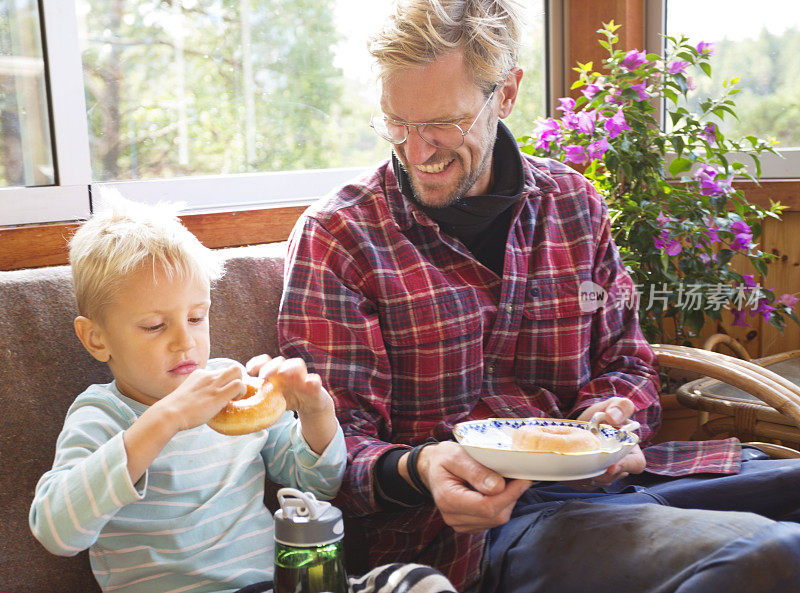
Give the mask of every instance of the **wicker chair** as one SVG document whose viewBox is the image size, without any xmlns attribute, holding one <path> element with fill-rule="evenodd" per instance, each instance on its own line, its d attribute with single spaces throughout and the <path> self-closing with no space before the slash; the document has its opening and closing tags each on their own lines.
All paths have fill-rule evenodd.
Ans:
<svg viewBox="0 0 800 593">
<path fill-rule="evenodd" d="M 704 349 L 659 344 L 652 346 L 661 366 L 697 372 L 704 377 L 681 386 L 677 392 L 678 402 L 687 407 L 700 411 L 698 427 L 691 439 L 703 440 L 724 435 L 737 437 L 744 441 L 751 441 L 775 457 L 800 457 L 800 350 L 756 360 L 745 360 Z M 738 348 L 726 339 L 715 338 L 707 347 L 725 343 L 738 354 L 747 356 L 746 350 Z"/>
</svg>

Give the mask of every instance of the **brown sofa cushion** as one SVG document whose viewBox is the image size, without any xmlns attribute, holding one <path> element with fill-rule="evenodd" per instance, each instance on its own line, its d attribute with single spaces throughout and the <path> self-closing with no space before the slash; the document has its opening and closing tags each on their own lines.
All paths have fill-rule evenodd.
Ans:
<svg viewBox="0 0 800 593">
<path fill-rule="evenodd" d="M 52 465 L 55 444 L 67 409 L 75 397 L 90 384 L 111 380 L 106 366 L 93 360 L 75 336 L 71 323 L 77 314 L 68 266 L 0 273 L 0 423 L 0 591 L 12 593 L 89 593 L 99 590 L 88 566 L 88 555 L 84 551 L 77 559 L 52 556 L 32 536 L 28 527 L 28 514 L 37 481 Z M 276 316 L 282 289 L 285 243 L 221 250 L 228 272 L 212 291 L 211 328 L 212 356 L 224 356 L 244 362 L 252 356 L 264 352 L 275 355 L 277 348 Z"/>
</svg>

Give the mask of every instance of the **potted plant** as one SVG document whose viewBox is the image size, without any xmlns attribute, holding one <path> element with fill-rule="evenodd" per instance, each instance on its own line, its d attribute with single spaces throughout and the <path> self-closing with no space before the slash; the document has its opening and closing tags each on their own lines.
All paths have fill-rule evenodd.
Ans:
<svg viewBox="0 0 800 593">
<path fill-rule="evenodd" d="M 739 140 L 724 137 L 717 122 L 735 115 L 736 79 L 726 82 L 723 97 L 700 100 L 698 114 L 687 108 L 687 94 L 695 87 L 692 76 L 711 76 L 710 58 L 714 49 L 709 43 L 690 44 L 687 38 L 667 37 L 666 57 L 634 50 L 626 52 L 616 48 L 618 26 L 612 21 L 599 30 L 601 45 L 609 51 L 599 72 L 590 63 L 577 65 L 578 78 L 572 88 L 581 90 L 578 98 L 560 98 L 560 117 L 539 119 L 532 134 L 518 139 L 524 153 L 550 157 L 579 166 L 605 198 L 609 207 L 613 236 L 625 265 L 636 285 L 641 325 L 646 338 L 652 342 L 690 344 L 708 320 L 721 321 L 724 308 L 733 313 L 733 325 L 748 325 L 747 317 L 760 316 L 782 330 L 788 317 L 799 322 L 793 310 L 798 298 L 785 294 L 778 297 L 755 277 L 765 277 L 773 255 L 758 249 L 762 221 L 767 217 L 779 219 L 782 206 L 772 202 L 768 210 L 747 202 L 742 191 L 731 186 L 735 175 L 755 181 L 760 175 L 760 154 L 774 151 L 772 145 L 751 135 Z M 732 152 L 751 161 L 752 174 L 744 163 L 731 157 Z M 749 261 L 753 274 L 740 271 L 743 261 Z M 660 125 L 662 109 L 666 126 Z M 736 268 L 730 266 L 736 256 Z"/>
</svg>

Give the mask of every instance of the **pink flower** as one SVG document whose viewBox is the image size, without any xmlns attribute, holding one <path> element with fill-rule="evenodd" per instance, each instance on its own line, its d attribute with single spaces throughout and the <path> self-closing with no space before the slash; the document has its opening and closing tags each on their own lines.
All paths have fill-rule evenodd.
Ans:
<svg viewBox="0 0 800 593">
<path fill-rule="evenodd" d="M 707 245 L 712 245 L 717 242 L 721 242 L 718 233 L 719 229 L 709 224 L 709 228 L 703 231 L 707 238 Z"/>
<path fill-rule="evenodd" d="M 715 179 L 718 174 L 718 172 L 715 168 L 710 165 L 705 164 L 698 168 L 695 174 L 695 178 L 706 178 Z"/>
<path fill-rule="evenodd" d="M 593 160 L 597 160 L 602 159 L 605 153 L 610 147 L 607 139 L 604 137 L 599 140 L 591 143 L 587 147 L 587 151 L 589 159 Z"/>
<path fill-rule="evenodd" d="M 609 138 L 614 139 L 623 131 L 627 130 L 631 130 L 626 121 L 622 110 L 618 109 L 616 113 L 610 118 L 605 121 L 604 128 L 609 134 Z"/>
<path fill-rule="evenodd" d="M 749 233 L 740 233 L 735 235 L 734 241 L 729 246 L 731 250 L 736 251 L 740 250 L 744 251 L 748 251 L 752 244 L 753 235 Z"/>
<path fill-rule="evenodd" d="M 719 174 L 717 170 L 708 165 L 704 165 L 695 172 L 695 177 L 698 181 L 699 186 L 702 194 L 707 196 L 716 195 L 720 195 L 730 193 L 732 189 L 731 185 L 732 175 L 727 179 L 717 180 Z"/>
<path fill-rule="evenodd" d="M 757 310 L 753 313 L 751 313 L 751 316 L 755 316 L 756 314 L 760 314 L 764 319 L 765 321 L 769 321 L 771 314 L 777 309 L 770 305 L 767 299 L 760 299 Z"/>
<path fill-rule="evenodd" d="M 721 195 L 725 193 L 725 189 L 721 184 L 711 180 L 701 180 L 699 184 L 702 195 L 708 196 L 717 195 Z"/>
<path fill-rule="evenodd" d="M 646 57 L 646 51 L 639 52 L 634 49 L 627 52 L 622 62 L 622 66 L 629 70 L 634 70 L 640 66 L 648 61 Z"/>
<path fill-rule="evenodd" d="M 667 255 L 672 256 L 679 254 L 683 248 L 679 241 L 670 237 L 669 231 L 666 229 L 662 229 L 660 236 L 654 239 L 654 246 L 658 249 L 664 250 Z"/>
<path fill-rule="evenodd" d="M 733 309 L 732 307 L 731 312 L 734 318 L 731 326 L 751 327 L 747 322 L 746 324 L 745 318 L 746 312 L 743 310 Z"/>
<path fill-rule="evenodd" d="M 566 113 L 574 111 L 576 104 L 575 100 L 570 97 L 563 97 L 559 98 L 560 106 L 555 109 L 562 111 L 566 114 Z"/>
<path fill-rule="evenodd" d="M 640 102 L 649 98 L 649 96 L 646 91 L 646 81 L 629 87 L 637 93 L 637 97 L 636 101 Z"/>
<path fill-rule="evenodd" d="M 676 220 L 672 217 L 664 214 L 663 211 L 660 211 L 656 219 L 659 226 L 662 227 L 669 223 L 670 222 Z"/>
<path fill-rule="evenodd" d="M 714 52 L 714 48 L 715 44 L 713 43 L 701 41 L 697 44 L 696 48 L 698 52 L 702 55 L 712 55 Z"/>
<path fill-rule="evenodd" d="M 577 117 L 577 127 L 583 134 L 590 135 L 594 132 L 597 113 L 595 109 L 590 111 L 581 111 Z"/>
<path fill-rule="evenodd" d="M 704 128 L 698 135 L 705 140 L 710 144 L 714 143 L 717 138 L 716 128 L 716 124 L 712 123 L 708 123 Z"/>
<path fill-rule="evenodd" d="M 789 308 L 793 309 L 800 299 L 790 294 L 787 293 L 780 296 L 776 301 L 776 302 Z"/>
<path fill-rule="evenodd" d="M 671 256 L 675 256 L 681 252 L 683 248 L 680 242 L 676 240 L 671 240 L 667 245 L 665 249 L 667 255 Z"/>
<path fill-rule="evenodd" d="M 603 86 L 599 84 L 594 83 L 590 83 L 581 92 L 587 99 L 591 100 L 596 94 L 602 90 Z"/>
<path fill-rule="evenodd" d="M 741 274 L 742 278 L 744 282 L 744 286 L 750 288 L 754 288 L 758 285 L 755 281 L 754 276 L 751 274 Z"/>
<path fill-rule="evenodd" d="M 611 88 L 608 93 L 604 98 L 604 102 L 614 104 L 622 104 L 621 96 L 622 92 L 620 88 Z"/>
<path fill-rule="evenodd" d="M 587 162 L 589 158 L 585 148 L 580 145 L 568 145 L 564 147 L 565 153 L 565 160 L 577 164 L 583 164 Z"/>
<path fill-rule="evenodd" d="M 730 230 L 735 233 L 752 233 L 752 229 L 748 224 L 743 221 L 737 221 L 739 220 L 733 222 L 730 226 Z"/>
<path fill-rule="evenodd" d="M 536 127 L 533 133 L 537 141 L 534 148 L 549 150 L 551 142 L 558 142 L 561 137 L 561 128 L 559 122 L 553 118 L 543 119 L 537 121 Z"/>
<path fill-rule="evenodd" d="M 683 73 L 686 68 L 689 64 L 688 62 L 680 60 L 675 60 L 677 61 L 670 62 L 667 67 L 667 73 L 674 74 Z"/>
</svg>

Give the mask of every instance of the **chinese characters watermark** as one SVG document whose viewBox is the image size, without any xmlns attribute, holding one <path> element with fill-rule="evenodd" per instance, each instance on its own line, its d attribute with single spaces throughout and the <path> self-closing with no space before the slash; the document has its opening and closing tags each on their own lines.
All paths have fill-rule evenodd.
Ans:
<svg viewBox="0 0 800 593">
<path fill-rule="evenodd" d="M 637 309 L 641 303 L 645 303 L 648 311 L 659 305 L 662 310 L 671 305 L 684 311 L 711 310 L 717 311 L 729 306 L 739 310 L 757 306 L 764 295 L 760 285 L 743 285 L 736 287 L 724 284 L 677 283 L 671 286 L 663 282 L 660 286 L 637 284 L 623 289 L 611 295 L 601 286 L 591 281 L 582 281 L 579 286 L 579 305 L 582 312 L 592 313 L 605 306 L 615 309 Z"/>
</svg>

